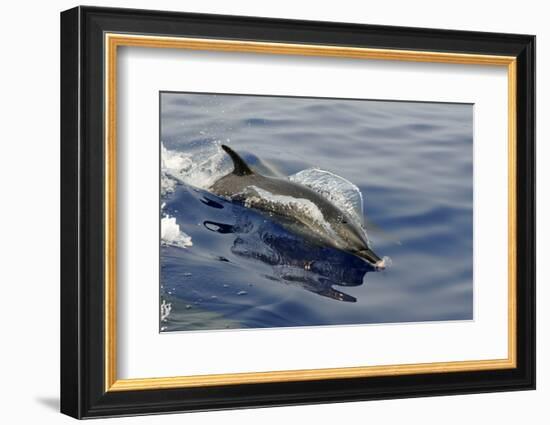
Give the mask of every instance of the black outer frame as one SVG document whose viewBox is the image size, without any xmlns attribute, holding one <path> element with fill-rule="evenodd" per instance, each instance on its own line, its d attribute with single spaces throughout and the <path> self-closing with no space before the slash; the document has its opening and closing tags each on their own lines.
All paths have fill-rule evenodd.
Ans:
<svg viewBox="0 0 550 425">
<path fill-rule="evenodd" d="M 61 13 L 61 413 L 80 418 L 302 404 L 535 389 L 535 36 L 473 32 L 230 16 L 110 8 L 78 7 Z M 252 384 L 198 388 L 113 392 L 104 392 L 104 181 L 104 69 L 103 32 L 113 32 L 362 47 L 515 56 L 517 60 L 517 244 L 517 368 L 506 370 L 442 373 L 297 382 Z"/>
</svg>

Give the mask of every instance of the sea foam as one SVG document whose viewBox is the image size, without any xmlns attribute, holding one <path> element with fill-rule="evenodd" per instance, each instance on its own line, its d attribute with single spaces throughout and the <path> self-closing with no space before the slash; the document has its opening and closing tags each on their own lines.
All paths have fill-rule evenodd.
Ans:
<svg viewBox="0 0 550 425">
<path fill-rule="evenodd" d="M 189 247 L 193 245 L 192 238 L 180 229 L 180 226 L 176 223 L 176 219 L 167 215 L 161 218 L 161 240 L 163 245 L 169 246 L 173 246 L 183 248 Z"/>
<path fill-rule="evenodd" d="M 202 189 L 207 189 L 223 176 L 231 172 L 232 168 L 229 158 L 222 149 L 220 142 L 211 142 L 200 145 L 200 149 L 194 149 L 184 152 L 167 149 L 162 143 L 161 148 L 161 194 L 164 196 L 174 191 L 177 184 L 185 184 Z"/>
</svg>

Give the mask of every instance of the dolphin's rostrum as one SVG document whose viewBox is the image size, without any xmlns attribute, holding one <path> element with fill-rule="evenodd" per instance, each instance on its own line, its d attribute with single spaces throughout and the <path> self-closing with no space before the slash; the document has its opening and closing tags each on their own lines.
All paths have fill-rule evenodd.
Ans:
<svg viewBox="0 0 550 425">
<path fill-rule="evenodd" d="M 385 269 L 385 261 L 372 251 L 365 230 L 359 225 L 347 214 L 322 195 L 303 185 L 284 178 L 269 177 L 261 175 L 253 171 L 239 155 L 227 146 L 221 145 L 225 152 L 231 157 L 234 167 L 232 172 L 222 177 L 211 186 L 210 191 L 220 196 L 243 202 L 245 206 L 257 209 L 277 218 L 289 229 L 319 243 L 345 251 L 364 259 L 378 269 Z"/>
</svg>

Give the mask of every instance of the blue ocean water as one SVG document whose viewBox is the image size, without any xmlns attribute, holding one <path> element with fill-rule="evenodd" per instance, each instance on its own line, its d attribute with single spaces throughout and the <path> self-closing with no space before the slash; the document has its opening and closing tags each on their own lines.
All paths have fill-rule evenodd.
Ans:
<svg viewBox="0 0 550 425">
<path fill-rule="evenodd" d="M 161 93 L 162 184 L 161 215 L 168 226 L 161 247 L 161 331 L 172 331 L 455 320 L 473 319 L 473 105 L 435 103 L 175 93 Z M 391 258 L 391 266 L 382 271 L 375 270 L 361 259 L 332 248 L 314 245 L 262 213 L 208 193 L 208 186 L 231 169 L 231 163 L 219 148 L 220 142 L 229 145 L 264 175 L 288 176 L 313 166 L 343 177 L 357 186 L 363 195 L 365 223 L 374 250 L 378 255 Z"/>
</svg>

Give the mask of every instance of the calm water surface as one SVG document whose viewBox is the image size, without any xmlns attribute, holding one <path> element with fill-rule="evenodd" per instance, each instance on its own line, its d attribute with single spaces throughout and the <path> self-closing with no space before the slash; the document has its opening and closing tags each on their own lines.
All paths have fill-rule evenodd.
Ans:
<svg viewBox="0 0 550 425">
<path fill-rule="evenodd" d="M 453 104 L 171 93 L 161 93 L 161 135 L 164 165 L 161 215 L 172 226 L 161 246 L 161 331 L 167 331 L 431 321 L 472 319 L 473 306 L 472 223 L 473 174 L 472 153 L 473 110 L 471 105 Z M 228 144 L 263 174 L 287 176 L 312 167 L 328 170 L 354 183 L 363 194 L 365 222 L 375 253 L 391 258 L 392 265 L 384 271 L 376 271 L 362 260 L 337 250 L 313 245 L 261 213 L 210 194 L 206 188 L 217 178 L 231 170 L 231 163 L 219 150 L 219 143 Z"/>
</svg>

